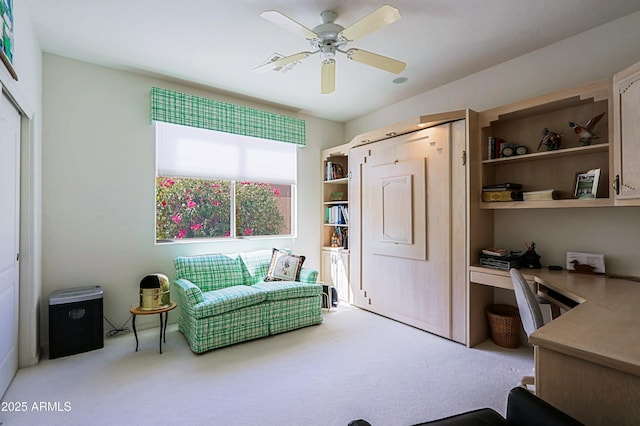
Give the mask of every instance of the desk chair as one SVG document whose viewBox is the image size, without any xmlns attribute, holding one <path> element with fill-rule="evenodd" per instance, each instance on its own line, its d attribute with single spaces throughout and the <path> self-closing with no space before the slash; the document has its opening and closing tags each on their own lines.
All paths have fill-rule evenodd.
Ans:
<svg viewBox="0 0 640 426">
<path fill-rule="evenodd" d="M 512 268 L 510 273 L 518 307 L 523 327 L 528 337 L 536 330 L 544 325 L 544 320 L 538 299 L 529 285 L 518 269 Z M 522 385 L 535 385 L 534 376 L 525 376 L 522 380 Z"/>
</svg>

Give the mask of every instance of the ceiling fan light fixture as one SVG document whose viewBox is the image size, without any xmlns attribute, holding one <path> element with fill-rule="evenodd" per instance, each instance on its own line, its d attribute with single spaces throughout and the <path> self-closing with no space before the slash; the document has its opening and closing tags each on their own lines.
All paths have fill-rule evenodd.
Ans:
<svg viewBox="0 0 640 426">
<path fill-rule="evenodd" d="M 335 56 L 336 51 L 336 47 L 331 44 L 324 44 L 320 46 L 320 51 L 322 52 L 322 56 L 323 60 L 329 60 L 334 58 Z"/>
<path fill-rule="evenodd" d="M 336 23 L 337 14 L 331 10 L 326 10 L 321 13 L 322 23 L 311 30 L 279 12 L 272 10 L 261 13 L 261 17 L 289 31 L 307 39 L 312 47 L 310 52 L 302 52 L 282 58 L 254 68 L 254 72 L 261 72 L 276 69 L 285 71 L 283 66 L 291 64 L 289 68 L 299 61 L 317 53 L 322 57 L 321 80 L 321 94 L 327 94 L 335 91 L 335 60 L 336 52 L 343 53 L 351 60 L 396 74 L 403 72 L 407 63 L 360 49 L 353 49 L 343 50 L 347 44 L 400 19 L 400 13 L 395 7 L 385 5 L 346 28 Z"/>
</svg>

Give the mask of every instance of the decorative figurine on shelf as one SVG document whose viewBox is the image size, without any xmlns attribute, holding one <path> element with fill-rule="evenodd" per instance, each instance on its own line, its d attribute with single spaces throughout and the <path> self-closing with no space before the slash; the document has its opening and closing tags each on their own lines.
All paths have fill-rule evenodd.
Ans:
<svg viewBox="0 0 640 426">
<path fill-rule="evenodd" d="M 532 269 L 541 269 L 540 257 L 535 251 L 536 246 L 534 242 L 531 242 L 531 245 L 525 243 L 527 250 L 522 257 L 522 267 Z"/>
<path fill-rule="evenodd" d="M 573 122 L 569 122 L 569 125 L 579 137 L 579 139 L 583 146 L 587 146 L 591 144 L 592 139 L 599 138 L 592 132 L 595 127 L 603 117 L 606 113 L 602 113 L 589 120 L 583 127 Z"/>
<path fill-rule="evenodd" d="M 580 264 L 578 260 L 575 259 L 569 263 L 572 263 L 574 268 L 571 272 L 575 272 L 589 274 L 596 274 L 596 272 L 594 272 L 595 267 L 588 264 Z"/>
<path fill-rule="evenodd" d="M 559 149 L 562 133 L 554 132 L 545 127 L 542 132 L 543 136 L 538 146 L 538 150 L 539 152 L 542 145 L 546 145 L 548 151 L 555 150 Z"/>
<path fill-rule="evenodd" d="M 332 234 L 330 239 L 330 243 L 331 247 L 340 247 L 340 242 L 339 238 L 338 233 L 334 230 Z"/>
</svg>

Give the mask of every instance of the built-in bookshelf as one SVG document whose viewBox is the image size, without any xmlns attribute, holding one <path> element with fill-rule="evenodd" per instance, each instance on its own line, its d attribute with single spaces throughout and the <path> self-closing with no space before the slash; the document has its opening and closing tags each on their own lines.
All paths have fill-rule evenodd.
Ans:
<svg viewBox="0 0 640 426">
<path fill-rule="evenodd" d="M 349 148 L 348 143 L 334 148 L 327 149 L 322 152 L 323 172 L 322 205 L 323 213 L 320 281 L 335 287 L 341 300 L 349 301 L 349 177 Z"/>
<path fill-rule="evenodd" d="M 594 207 L 613 205 L 610 191 L 611 125 L 610 85 L 607 81 L 600 81 L 586 85 L 482 112 L 479 115 L 481 133 L 480 166 L 483 187 L 508 183 L 520 184 L 523 193 L 535 195 L 548 194 L 548 197 L 522 197 L 513 200 L 497 197 L 489 202 L 485 193 L 479 207 L 486 209 Z M 577 179 L 580 175 L 597 171 L 599 184 L 589 200 L 579 196 L 577 188 Z M 569 123 L 578 123 L 583 126 L 597 118 L 593 139 L 586 141 L 580 139 Z"/>
<path fill-rule="evenodd" d="M 324 172 L 323 187 L 323 218 L 324 216 L 322 246 L 324 247 L 339 248 L 348 249 L 349 204 L 348 149 L 339 147 L 328 150 L 324 156 L 323 165 Z"/>
</svg>

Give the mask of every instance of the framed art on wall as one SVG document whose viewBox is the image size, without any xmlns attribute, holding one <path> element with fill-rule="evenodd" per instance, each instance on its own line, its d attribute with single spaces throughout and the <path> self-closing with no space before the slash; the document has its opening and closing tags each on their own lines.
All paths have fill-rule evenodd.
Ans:
<svg viewBox="0 0 640 426">
<path fill-rule="evenodd" d="M 0 58 L 13 78 L 18 81 L 17 75 L 13 67 L 14 47 L 13 14 L 13 0 L 0 0 L 0 23 L 2 27 L 2 32 L 0 36 Z"/>
</svg>

